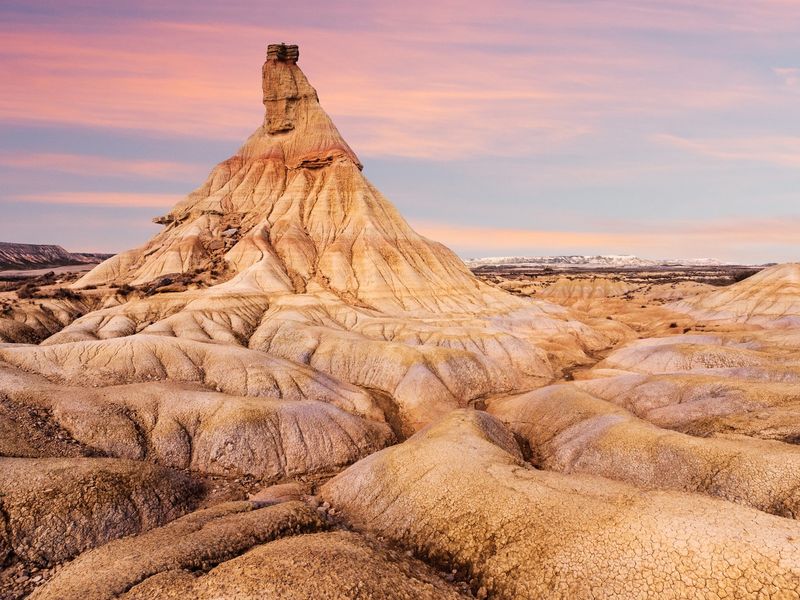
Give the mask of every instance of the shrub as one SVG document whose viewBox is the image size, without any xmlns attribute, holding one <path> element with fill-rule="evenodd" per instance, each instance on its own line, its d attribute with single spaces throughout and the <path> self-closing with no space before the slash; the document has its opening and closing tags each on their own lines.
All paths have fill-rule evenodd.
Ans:
<svg viewBox="0 0 800 600">
<path fill-rule="evenodd" d="M 39 288 L 33 284 L 27 283 L 21 287 L 17 290 L 17 294 L 18 298 L 23 299 L 28 299 L 33 297 L 39 290 Z"/>
<path fill-rule="evenodd" d="M 79 300 L 82 299 L 81 294 L 73 290 L 66 288 L 61 287 L 56 289 L 51 293 L 51 297 L 61 299 Z"/>
</svg>

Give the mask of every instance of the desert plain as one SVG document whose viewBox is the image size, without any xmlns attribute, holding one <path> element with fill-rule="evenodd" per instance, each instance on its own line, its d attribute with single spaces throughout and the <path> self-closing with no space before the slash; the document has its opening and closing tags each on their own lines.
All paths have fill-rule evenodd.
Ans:
<svg viewBox="0 0 800 600">
<path fill-rule="evenodd" d="M 800 598 L 800 264 L 584 270 L 469 267 L 444 245 L 418 235 L 364 174 L 358 157 L 337 130 L 299 66 L 297 46 L 272 44 L 261 74 L 265 119 L 235 155 L 215 166 L 204 183 L 157 221 L 163 229 L 143 246 L 111 257 L 87 272 L 33 274 L 1 283 L 0 311 L 0 597 L 63 600 L 172 598 L 603 599 L 666 598 Z"/>
</svg>

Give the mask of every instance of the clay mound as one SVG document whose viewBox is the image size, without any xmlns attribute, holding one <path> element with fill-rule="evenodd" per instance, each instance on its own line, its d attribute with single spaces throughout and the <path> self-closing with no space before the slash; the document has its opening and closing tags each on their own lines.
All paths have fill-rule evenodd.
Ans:
<svg viewBox="0 0 800 600">
<path fill-rule="evenodd" d="M 800 263 L 787 263 L 768 268 L 742 281 L 725 288 L 698 295 L 672 305 L 675 310 L 688 313 L 697 318 L 755 324 L 768 327 L 800 327 Z"/>
<path fill-rule="evenodd" d="M 125 600 L 144 600 L 154 598 L 193 598 L 199 600 L 230 598 L 257 600 L 263 598 L 291 598 L 297 600 L 379 598 L 387 600 L 441 600 L 464 598 L 422 563 L 395 551 L 384 550 L 356 534 L 342 531 L 289 537 L 256 547 L 244 555 L 220 565 L 205 575 L 196 577 L 186 572 L 170 572 L 134 587 L 124 596 Z"/>
<path fill-rule="evenodd" d="M 388 424 L 360 418 L 325 402 L 242 397 L 207 391 L 200 386 L 170 382 L 156 382 L 92 388 L 70 387 L 52 384 L 42 377 L 0 367 L 10 403 L 49 416 L 54 430 L 83 447 L 113 457 L 154 461 L 163 465 L 221 475 L 248 475 L 268 481 L 301 474 L 329 474 L 383 447 L 394 438 Z M 4 422 L 0 412 L 0 431 Z"/>
<path fill-rule="evenodd" d="M 398 552 L 386 549 L 352 532 L 323 532 L 327 527 L 314 510 L 301 502 L 291 501 L 263 508 L 252 502 L 229 503 L 194 513 L 146 534 L 117 541 L 82 555 L 31 596 L 34 600 L 90 600 L 170 598 L 235 598 L 239 599 L 274 598 L 343 598 L 432 599 L 461 597 L 427 566 Z"/>
<path fill-rule="evenodd" d="M 0 343 L 37 343 L 55 334 L 81 316 L 91 311 L 95 306 L 84 298 L 70 299 L 44 298 L 32 300 L 16 300 L 7 306 L 0 315 Z"/>
<path fill-rule="evenodd" d="M 637 289 L 636 286 L 622 280 L 608 277 L 595 277 L 590 280 L 585 278 L 575 279 L 562 277 L 540 292 L 540 296 L 562 304 L 572 304 L 587 300 L 595 300 L 601 298 L 609 298 L 620 297 Z"/>
<path fill-rule="evenodd" d="M 635 341 L 615 350 L 594 367 L 600 376 L 604 375 L 603 370 L 614 372 L 624 371 L 647 374 L 654 374 L 692 372 L 696 374 L 727 375 L 744 379 L 755 379 L 792 382 L 800 381 L 800 361 L 791 349 L 779 350 L 763 347 L 757 342 L 740 341 L 736 338 L 714 335 L 679 335 L 665 338 L 647 338 Z"/>
<path fill-rule="evenodd" d="M 494 418 L 478 412 L 456 411 L 404 443 L 361 460 L 325 485 L 321 494 L 353 524 L 394 541 L 431 560 L 458 569 L 459 577 L 472 582 L 473 589 L 495 598 L 571 597 L 580 598 L 776 597 L 800 593 L 800 561 L 795 540 L 800 530 L 795 522 L 703 496 L 669 492 L 650 492 L 601 478 L 536 471 L 523 464 L 512 435 Z"/>
<path fill-rule="evenodd" d="M 733 434 L 792 443 L 800 443 L 800 391 L 797 384 L 767 381 L 751 381 L 723 376 L 678 373 L 663 375 L 650 375 L 634 374 L 577 381 L 576 386 L 598 397 L 622 407 L 639 417 L 658 426 L 697 436 Z"/>
<path fill-rule="evenodd" d="M 782 443 L 743 439 L 698 438 L 659 428 L 604 400 L 594 397 L 571 384 L 563 384 L 492 402 L 489 412 L 501 419 L 519 438 L 527 442 L 533 463 L 540 468 L 568 473 L 587 473 L 624 481 L 645 489 L 667 489 L 704 493 L 792 519 L 800 517 L 800 448 Z"/>
<path fill-rule="evenodd" d="M 253 502 L 230 502 L 192 513 L 169 524 L 139 536 L 117 540 L 80 556 L 63 569 L 45 585 L 36 590 L 30 597 L 39 600 L 105 600 L 122 596 L 134 586 L 162 573 L 207 571 L 219 564 L 235 557 L 255 546 L 288 535 L 318 530 L 325 527 L 316 512 L 301 502 L 289 502 L 261 509 Z"/>
<path fill-rule="evenodd" d="M 0 346 L 0 360 L 24 370 L 38 373 L 51 380 L 79 386 L 97 387 L 124 383 L 163 380 L 200 383 L 210 388 L 233 395 L 293 400 L 315 399 L 329 402 L 346 410 L 378 418 L 380 414 L 369 394 L 311 369 L 273 356 L 232 346 L 209 344 L 158 336 L 138 335 L 97 342 L 84 342 L 46 346 Z"/>
<path fill-rule="evenodd" d="M 187 476 L 162 467 L 134 461 L 93 458 L 0 458 L 0 513 L 2 520 L 0 531 L 0 562 L 9 554 L 42 566 L 70 559 L 83 551 L 103 544 L 111 540 L 151 529 L 184 514 L 193 508 L 200 490 Z"/>
<path fill-rule="evenodd" d="M 387 200 L 361 175 L 361 164 L 319 104 L 318 97 L 293 58 L 269 55 L 263 69 L 265 120 L 235 155 L 214 168 L 205 183 L 159 221 L 167 227 L 144 247 L 113 257 L 82 278 L 77 284 L 144 283 L 166 274 L 190 272 L 220 263 L 233 278 L 224 285 L 229 290 L 251 290 L 276 294 L 329 291 L 349 303 L 385 310 L 471 311 L 485 308 L 488 300 L 506 307 L 519 307 L 519 303 L 476 280 L 453 252 L 416 234 Z"/>
</svg>

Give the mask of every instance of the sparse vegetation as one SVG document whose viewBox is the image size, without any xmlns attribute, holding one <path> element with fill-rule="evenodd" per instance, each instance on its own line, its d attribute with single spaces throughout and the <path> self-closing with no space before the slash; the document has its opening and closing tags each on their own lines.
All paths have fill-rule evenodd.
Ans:
<svg viewBox="0 0 800 600">
<path fill-rule="evenodd" d="M 67 288 L 60 287 L 50 292 L 49 297 L 60 299 L 78 300 L 82 300 L 82 295 L 78 292 L 74 290 Z"/>
<path fill-rule="evenodd" d="M 32 283 L 27 283 L 23 285 L 23 286 L 16 290 L 17 295 L 19 299 L 26 299 L 33 298 L 40 288 Z"/>
</svg>

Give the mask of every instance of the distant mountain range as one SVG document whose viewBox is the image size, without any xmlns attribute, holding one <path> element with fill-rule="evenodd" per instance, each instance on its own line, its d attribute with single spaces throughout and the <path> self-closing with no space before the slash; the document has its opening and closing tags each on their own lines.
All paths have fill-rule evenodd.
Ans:
<svg viewBox="0 0 800 600">
<path fill-rule="evenodd" d="M 530 257 L 519 256 L 472 258 L 464 260 L 468 267 L 473 268 L 484 266 L 538 266 L 588 268 L 635 268 L 665 266 L 717 266 L 727 264 L 710 258 L 686 259 L 672 259 L 658 260 L 644 259 L 630 255 L 598 255 L 592 256 L 570 255 L 562 256 L 537 256 Z"/>
<path fill-rule="evenodd" d="M 110 254 L 90 253 L 72 253 L 57 245 L 11 243 L 7 242 L 0 242 L 0 270 L 22 270 L 48 268 L 68 265 L 91 264 L 99 263 L 111 256 Z"/>
</svg>

